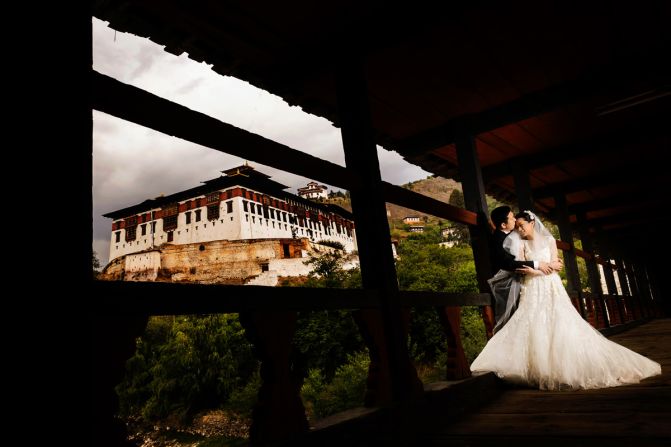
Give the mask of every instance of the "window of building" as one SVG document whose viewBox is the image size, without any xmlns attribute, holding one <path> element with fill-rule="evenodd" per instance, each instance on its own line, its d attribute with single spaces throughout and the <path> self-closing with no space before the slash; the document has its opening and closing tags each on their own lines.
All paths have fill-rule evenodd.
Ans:
<svg viewBox="0 0 671 447">
<path fill-rule="evenodd" d="M 154 221 L 155 222 L 151 222 L 151 232 L 154 233 L 156 232 L 156 222 Z"/>
<path fill-rule="evenodd" d="M 201 220 L 201 211 L 203 210 L 197 209 L 199 210 L 195 210 L 195 221 L 198 222 Z"/>
<path fill-rule="evenodd" d="M 209 205 L 207 208 L 207 219 L 210 220 L 215 220 L 219 218 L 219 216 L 220 208 L 218 204 L 213 204 L 215 205 Z"/>
<path fill-rule="evenodd" d="M 146 235 L 146 226 L 147 226 L 146 224 L 142 224 L 141 227 L 141 235 L 144 236 Z"/>
<path fill-rule="evenodd" d="M 269 269 L 269 263 L 261 263 L 261 268 L 262 272 L 267 272 Z"/>
<path fill-rule="evenodd" d="M 287 214 L 286 212 L 282 212 L 282 218 L 283 222 L 287 222 Z"/>
<path fill-rule="evenodd" d="M 115 233 L 115 241 L 116 243 L 120 242 L 120 233 L 122 232 L 118 231 L 116 232 Z"/>
<path fill-rule="evenodd" d="M 244 212 L 248 212 L 248 202 L 244 200 L 242 201 L 243 205 L 243 210 Z"/>
<path fill-rule="evenodd" d="M 186 224 L 190 224 L 191 222 L 191 212 L 189 211 L 185 213 L 186 220 Z"/>
<path fill-rule="evenodd" d="M 172 242 L 174 237 L 173 232 L 171 231 L 167 233 L 167 240 L 168 242 Z"/>
<path fill-rule="evenodd" d="M 136 239 L 136 234 L 137 226 L 132 226 L 134 227 L 127 227 L 126 230 L 126 235 L 125 240 L 128 241 L 132 241 Z"/>
<path fill-rule="evenodd" d="M 250 221 L 249 220 L 249 216 L 250 215 L 246 214 L 245 215 L 246 222 Z"/>
<path fill-rule="evenodd" d="M 273 219 L 275 218 L 274 211 L 275 210 L 271 209 L 269 211 L 270 214 L 270 218 Z"/>
<path fill-rule="evenodd" d="M 218 202 L 220 197 L 220 193 L 218 191 L 209 194 L 205 197 L 207 197 L 207 203 L 210 204 L 216 202 Z"/>
<path fill-rule="evenodd" d="M 172 230 L 176 228 L 177 228 L 178 223 L 177 222 L 177 217 L 178 217 L 175 213 L 175 215 L 164 217 L 163 222 L 163 230 L 166 231 Z"/>
<path fill-rule="evenodd" d="M 255 223 L 255 216 L 252 216 L 252 223 Z"/>
<path fill-rule="evenodd" d="M 226 203 L 227 213 L 232 213 L 233 211 L 233 202 L 231 201 L 227 201 Z"/>
</svg>

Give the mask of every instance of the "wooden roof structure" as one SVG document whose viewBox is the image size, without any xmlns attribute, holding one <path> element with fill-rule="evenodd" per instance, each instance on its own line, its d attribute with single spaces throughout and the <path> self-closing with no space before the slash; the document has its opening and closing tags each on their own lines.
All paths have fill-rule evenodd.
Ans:
<svg viewBox="0 0 671 447">
<path fill-rule="evenodd" d="M 583 212 L 590 227 L 615 235 L 640 224 L 669 222 L 665 211 L 671 204 L 666 190 L 664 150 L 670 148 L 671 76 L 665 60 L 671 52 L 668 2 L 643 2 L 635 8 L 622 4 L 520 1 L 491 3 L 479 1 L 438 8 L 428 1 L 397 6 L 376 2 L 299 2 L 258 4 L 241 1 L 196 3 L 144 0 L 131 2 L 110 0 L 94 2 L 93 14 L 118 30 L 148 37 L 173 54 L 188 53 L 190 58 L 212 64 L 213 71 L 243 79 L 339 126 L 334 77 L 343 55 L 354 53 L 364 61 L 375 141 L 431 173 L 460 180 L 454 141 L 467 134 L 475 135 L 478 155 L 488 193 L 502 200 L 516 200 L 515 171 L 527 172 L 536 210 L 552 218 L 556 194 L 564 194 L 571 214 Z"/>
<path fill-rule="evenodd" d="M 606 303 L 623 303 L 616 294 L 611 262 L 604 269 L 609 295 L 602 294 L 596 262 L 615 258 L 618 272 L 627 277 L 625 296 L 640 297 L 631 322 L 659 315 L 659 301 L 669 302 L 659 286 L 666 277 L 666 264 L 649 262 L 656 253 L 669 253 L 671 240 L 661 233 L 670 222 L 664 153 L 670 146 L 671 74 L 666 63 L 671 50 L 671 3 L 645 0 L 621 6 L 611 2 L 548 2 L 524 0 L 505 2 L 407 2 L 395 5 L 380 1 L 296 2 L 207 2 L 94 0 L 92 14 L 117 30 L 150 38 L 170 52 L 211 64 L 214 71 L 242 79 L 316 115 L 327 118 L 342 129 L 346 168 L 252 134 L 93 71 L 92 108 L 190 141 L 306 177 L 350 190 L 361 264 L 363 289 L 320 289 L 319 301 L 309 289 L 220 286 L 197 288 L 192 285 L 136 283 L 93 283 L 103 311 L 124 315 L 97 330 L 98 341 L 117 355 L 115 364 L 104 350 L 99 350 L 99 392 L 113 408 L 107 392 L 120 373 L 125 347 L 143 326 L 142 317 L 129 322 L 125 312 L 138 314 L 248 312 L 247 332 L 271 343 L 259 343 L 262 363 L 288 351 L 276 347 L 289 345 L 295 310 L 351 307 L 375 310 L 376 319 L 362 324 L 383 327 L 368 349 L 384 346 L 390 380 L 371 380 L 380 402 L 411 400 L 422 387 L 408 361 L 401 309 L 424 304 L 438 308 L 447 334 L 458 334 L 459 305 L 492 306 L 486 281 L 490 276 L 483 215 L 486 206 L 482 184 L 488 193 L 557 220 L 562 240 L 556 243 L 565 252 L 567 278 L 578 302 L 594 304 L 589 314 L 604 325 L 619 312 Z M 389 241 L 384 201 L 469 225 L 480 293 L 459 294 L 399 291 Z M 463 181 L 465 208 L 461 209 L 381 181 L 375 143 L 438 175 Z M 261 443 L 308 430 L 301 404 L 288 408 L 284 399 L 254 422 L 250 437 Z M 578 292 L 576 255 L 587 259 L 591 293 Z M 463 353 L 451 363 L 453 378 L 471 374 Z M 287 310 L 271 321 L 263 318 L 268 309 Z M 267 381 L 275 389 L 291 390 L 289 383 Z M 572 231 L 580 232 L 582 250 L 574 246 Z M 288 365 L 274 361 L 277 371 Z"/>
</svg>

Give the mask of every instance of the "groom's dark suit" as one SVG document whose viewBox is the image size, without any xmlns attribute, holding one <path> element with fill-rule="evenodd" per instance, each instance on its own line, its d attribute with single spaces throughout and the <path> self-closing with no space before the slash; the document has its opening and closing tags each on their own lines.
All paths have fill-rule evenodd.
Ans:
<svg viewBox="0 0 671 447">
<path fill-rule="evenodd" d="M 503 247 L 503 242 L 508 235 L 499 229 L 496 229 L 490 239 L 490 251 L 492 271 L 492 275 L 495 275 L 501 269 L 509 271 L 513 271 L 524 266 L 534 267 L 533 261 L 516 261 L 515 256 L 507 252 Z"/>
<path fill-rule="evenodd" d="M 496 275 L 499 270 L 504 270 L 513 272 L 518 268 L 525 266 L 534 267 L 533 261 L 516 261 L 515 256 L 507 252 L 503 246 L 504 241 L 508 235 L 499 229 L 495 230 L 490 239 L 490 254 L 491 258 L 492 274 Z M 497 325 L 505 314 L 507 306 L 507 299 L 510 289 L 509 287 L 503 296 L 494 295 L 494 315 Z"/>
</svg>

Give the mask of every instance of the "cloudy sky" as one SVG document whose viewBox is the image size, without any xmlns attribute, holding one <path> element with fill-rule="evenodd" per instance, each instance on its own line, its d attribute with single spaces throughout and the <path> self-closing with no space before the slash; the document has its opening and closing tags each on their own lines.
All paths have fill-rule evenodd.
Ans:
<svg viewBox="0 0 671 447">
<path fill-rule="evenodd" d="M 143 38 L 113 30 L 104 22 L 93 18 L 93 66 L 94 70 L 230 124 L 307 153 L 344 166 L 344 157 L 340 132 L 328 121 L 291 106 L 278 97 L 235 78 L 222 76 L 212 71 L 209 65 L 192 61 L 184 54 L 178 57 L 163 51 L 163 47 Z M 242 159 L 154 131 L 94 110 L 93 115 L 93 247 L 103 265 L 108 262 L 111 221 L 102 214 L 139 203 L 147 199 L 197 186 L 202 181 L 220 176 L 221 171 L 243 163 Z M 426 177 L 430 174 L 404 161 L 398 154 L 378 147 L 382 178 L 392 184 L 402 184 Z M 290 187 L 291 193 L 311 180 L 261 165 L 252 161 L 251 165 Z"/>
</svg>

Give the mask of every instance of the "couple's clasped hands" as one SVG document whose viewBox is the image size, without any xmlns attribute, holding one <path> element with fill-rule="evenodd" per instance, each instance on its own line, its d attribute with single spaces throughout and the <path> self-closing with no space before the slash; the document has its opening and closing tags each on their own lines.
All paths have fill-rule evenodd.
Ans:
<svg viewBox="0 0 671 447">
<path fill-rule="evenodd" d="M 563 262 L 559 259 L 554 261 L 548 262 L 539 262 L 538 270 L 531 267 L 525 266 L 521 268 L 516 269 L 515 271 L 522 274 L 529 275 L 547 275 L 560 270 L 563 268 Z"/>
</svg>

